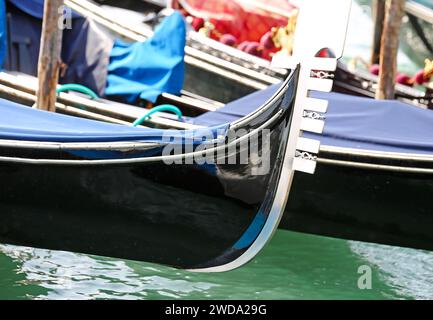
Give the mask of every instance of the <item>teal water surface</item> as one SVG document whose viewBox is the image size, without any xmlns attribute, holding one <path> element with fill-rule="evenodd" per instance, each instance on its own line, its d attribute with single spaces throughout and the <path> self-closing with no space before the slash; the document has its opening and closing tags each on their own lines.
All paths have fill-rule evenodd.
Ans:
<svg viewBox="0 0 433 320">
<path fill-rule="evenodd" d="M 410 249 L 355 242 L 282 231 L 278 231 L 268 247 L 252 262 L 241 269 L 222 274 L 196 274 L 145 263 L 72 253 L 4 245 L 0 245 L 0 299 L 207 299 L 433 299 L 433 253 Z M 369 58 L 371 39 L 371 26 L 369 1 L 357 1 L 353 9 L 346 52 L 346 60 L 359 56 L 365 59 Z M 358 288 L 359 270 L 363 265 L 372 269 L 372 289 L 362 290 Z M 413 72 L 421 66 L 402 50 L 399 57 L 400 68 Z"/>
<path fill-rule="evenodd" d="M 364 299 L 433 299 L 433 253 L 415 250 L 340 240 L 306 235 L 284 231 L 279 231 L 266 250 L 247 266 L 231 272 L 220 274 L 197 274 L 140 262 L 130 261 L 65 252 L 1 245 L 0 250 L 0 299 L 183 299 Z M 361 275 L 357 270 L 362 266 L 369 266 L 372 271 L 372 289 L 362 290 L 358 288 L 358 280 Z"/>
</svg>

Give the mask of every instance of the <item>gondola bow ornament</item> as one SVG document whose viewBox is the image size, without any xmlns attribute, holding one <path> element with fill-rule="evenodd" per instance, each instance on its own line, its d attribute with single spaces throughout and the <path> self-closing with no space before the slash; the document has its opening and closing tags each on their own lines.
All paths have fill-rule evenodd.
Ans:
<svg viewBox="0 0 433 320">
<path fill-rule="evenodd" d="M 263 248 L 264 244 L 271 238 L 275 228 L 270 221 L 275 221 L 272 216 L 284 210 L 292 183 L 295 171 L 314 174 L 316 166 L 316 159 L 319 152 L 320 141 L 301 137 L 302 131 L 322 133 L 325 121 L 321 119 L 327 108 L 328 101 L 308 97 L 311 90 L 317 91 L 330 92 L 333 84 L 331 72 L 335 71 L 337 67 L 337 60 L 342 57 L 344 48 L 352 2 L 351 0 L 322 1 L 316 0 L 306 0 L 301 7 L 296 31 L 293 56 L 289 58 L 286 54 L 277 55 L 273 62 L 276 67 L 290 69 L 298 69 L 298 80 L 287 145 L 284 157 L 284 162 L 274 200 L 269 216 L 271 216 L 254 242 L 243 255 L 241 259 L 222 266 L 194 271 L 223 271 L 236 268 L 240 260 L 249 261 Z M 319 21 L 325 17 L 333 17 L 332 21 L 327 24 L 319 31 L 311 27 L 311 21 Z M 333 58 L 319 58 L 315 56 L 324 49 L 329 49 L 333 54 Z"/>
<path fill-rule="evenodd" d="M 277 53 L 274 57 L 272 63 L 275 68 L 290 68 L 299 63 L 300 67 L 299 81 L 296 98 L 295 109 L 293 117 L 302 120 L 293 122 L 289 138 L 289 145 L 297 145 L 296 150 L 291 154 L 293 161 L 290 165 L 294 170 L 312 174 L 315 172 L 317 156 L 320 148 L 320 141 L 300 137 L 300 132 L 304 131 L 322 134 L 324 127 L 324 115 L 327 111 L 328 101 L 309 97 L 310 91 L 331 92 L 333 84 L 333 74 L 337 67 L 337 61 L 343 54 L 349 19 L 352 2 L 351 0 L 319 1 L 315 0 L 307 0 L 302 2 L 300 6 L 295 35 L 293 55 L 289 58 L 285 52 Z M 318 56 L 326 48 L 331 54 L 333 58 L 324 58 Z M 312 21 L 316 22 L 326 20 L 319 28 L 312 27 Z"/>
</svg>

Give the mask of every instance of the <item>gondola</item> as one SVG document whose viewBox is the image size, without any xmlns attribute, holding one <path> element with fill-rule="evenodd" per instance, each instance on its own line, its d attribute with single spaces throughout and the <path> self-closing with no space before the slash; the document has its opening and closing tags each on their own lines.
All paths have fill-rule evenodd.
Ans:
<svg viewBox="0 0 433 320">
<path fill-rule="evenodd" d="M 308 45 L 308 53 L 299 46 L 300 56 L 309 57 L 306 63 L 296 61 L 284 82 L 264 104 L 252 107 L 253 112 L 230 123 L 187 130 L 162 130 L 112 124 L 37 110 L 8 100 L 31 100 L 35 95 L 3 84 L 0 88 L 4 99 L 0 101 L 1 114 L 0 135 L 0 175 L 3 185 L 0 197 L 0 242 L 132 259 L 206 272 L 226 271 L 242 266 L 254 257 L 272 236 L 282 216 L 295 170 L 314 172 L 314 159 L 302 159 L 301 154 L 318 152 L 318 142 L 312 139 L 300 138 L 300 131 L 307 131 L 322 121 L 305 118 L 304 113 L 324 105 L 326 101 L 306 97 L 310 90 L 329 90 L 329 80 L 312 77 L 312 69 L 331 73 L 336 67 L 336 59 L 314 59 L 314 47 Z M 351 1 L 341 0 L 340 19 L 328 28 L 330 34 L 340 33 L 343 43 Z M 59 103 L 57 108 L 66 112 L 81 109 L 83 117 L 91 117 L 94 112 Z M 314 10 L 303 12 L 305 19 L 315 15 Z M 335 47 L 337 54 L 343 49 L 341 45 Z M 259 170 L 266 162 L 268 170 Z"/>
<path fill-rule="evenodd" d="M 284 229 L 341 238 L 433 250 L 433 239 L 430 234 L 432 226 L 432 206 L 429 200 L 429 195 L 432 191 L 433 157 L 431 125 L 433 121 L 431 112 L 423 109 L 432 105 L 431 92 L 424 93 L 402 85 L 397 85 L 397 98 L 410 105 L 393 102 L 379 102 L 367 99 L 373 97 L 377 81 L 374 75 L 359 70 L 354 72 L 344 65 L 340 64 L 335 75 L 334 90 L 352 96 L 325 96 L 330 103 L 328 119 L 346 119 L 356 126 L 352 133 L 349 127 L 344 133 L 344 123 L 336 121 L 331 128 L 331 121 L 327 122 L 324 131 L 327 137 L 319 138 L 322 142 L 318 159 L 317 173 L 314 182 L 310 177 L 301 174 L 295 175 L 293 190 L 280 226 Z M 266 61 L 250 56 L 211 40 L 192 36 L 188 43 L 193 48 L 200 48 L 210 56 L 224 59 L 239 66 L 254 65 L 256 70 L 264 74 L 261 79 L 272 78 L 277 79 L 281 76 L 278 69 L 269 68 Z M 243 104 L 234 103 L 217 111 L 229 119 L 244 114 L 239 109 Z M 85 1 L 72 1 L 78 10 L 97 12 L 97 9 L 91 6 L 84 10 Z M 210 125 L 212 116 L 203 115 L 194 123 Z M 414 14 L 412 3 L 408 4 L 408 14 Z M 250 97 L 252 101 L 259 101 L 259 93 Z M 324 196 L 328 190 L 332 190 L 332 196 Z M 368 134 L 368 129 L 376 134 L 372 136 Z M 421 108 L 415 110 L 410 104 Z M 131 23 L 128 30 L 134 30 Z M 398 140 L 409 142 L 399 144 Z M 213 114 L 216 119 L 222 119 Z"/>
<path fill-rule="evenodd" d="M 187 82 L 184 89 L 226 103 L 250 93 L 281 81 L 285 76 L 283 70 L 271 66 L 269 61 L 259 58 L 200 35 L 195 32 L 189 32 L 187 41 L 186 54 L 186 65 L 189 75 L 199 79 L 206 79 L 210 72 L 215 80 L 211 89 L 205 86 L 198 88 L 190 87 Z M 164 15 L 164 1 L 133 0 L 120 2 L 107 0 L 96 0 L 104 6 L 95 5 L 94 1 L 84 0 L 67 0 L 66 4 L 84 15 L 94 18 L 109 28 L 114 29 L 130 39 L 139 40 L 148 37 L 152 34 L 152 29 L 159 16 L 154 14 L 160 12 Z M 354 95 L 374 97 L 378 77 L 360 69 L 354 70 L 346 65 L 340 63 L 335 76 L 333 91 Z M 432 20 L 431 10 L 413 1 L 409 1 L 407 5 L 408 22 L 418 35 L 407 40 L 411 46 L 416 38 L 417 45 L 413 47 L 432 46 L 431 39 L 424 39 L 423 34 L 429 35 L 428 31 Z M 433 90 L 429 86 L 425 92 L 403 85 L 396 85 L 396 98 L 403 101 L 419 106 L 433 108 Z M 129 21 L 115 18 L 122 15 L 130 16 Z M 425 51 L 427 58 L 432 52 Z M 132 9 L 143 14 L 134 14 Z M 228 87 L 232 89 L 228 92 L 223 89 Z M 143 21 L 149 16 L 154 18 Z"/>
<path fill-rule="evenodd" d="M 395 102 L 379 102 L 369 99 L 331 93 L 321 97 L 329 101 L 328 121 L 324 129 L 325 136 L 314 138 L 323 141 L 317 159 L 318 164 L 315 179 L 301 173 L 295 175 L 293 189 L 280 228 L 329 236 L 426 249 L 432 250 L 433 241 L 428 231 L 432 227 L 431 208 L 428 195 L 432 190 L 433 151 L 431 147 L 431 111 Z M 192 95 L 188 95 L 187 104 L 177 105 L 184 110 L 196 110 L 187 121 L 180 122 L 166 114 L 160 114 L 147 121 L 145 125 L 163 128 L 191 129 L 219 125 L 235 121 L 253 111 L 254 107 L 270 98 L 280 86 L 274 86 L 224 106 L 214 105 L 212 112 L 204 112 L 207 106 L 212 106 L 208 99 L 191 101 Z M 94 100 L 66 93 L 60 93 L 58 108 L 60 112 L 116 123 L 130 123 L 143 113 L 142 109 L 111 102 L 103 99 Z M 0 83 L 20 90 L 9 90 L 8 96 L 13 96 L 21 102 L 32 103 L 36 86 L 27 77 L 2 73 L 0 77 Z M 351 131 L 344 121 L 354 124 L 355 129 Z M 403 118 L 407 130 L 400 131 Z M 405 190 L 404 196 L 393 199 Z M 87 110 L 82 110 L 79 106 L 85 106 Z M 303 153 L 306 158 L 313 156 Z M 357 203 L 353 208 L 350 203 Z"/>
</svg>

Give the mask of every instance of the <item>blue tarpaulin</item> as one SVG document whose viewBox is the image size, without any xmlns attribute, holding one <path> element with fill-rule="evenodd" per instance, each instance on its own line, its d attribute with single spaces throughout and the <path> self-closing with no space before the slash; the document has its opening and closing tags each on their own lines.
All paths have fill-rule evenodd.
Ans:
<svg viewBox="0 0 433 320">
<path fill-rule="evenodd" d="M 224 134 L 229 126 L 225 125 L 218 125 L 211 128 L 196 129 L 188 131 L 176 130 L 148 129 L 122 125 L 112 124 L 59 114 L 35 109 L 2 99 L 0 99 L 0 139 L 34 141 L 69 142 L 95 142 L 136 141 L 159 142 L 165 137 L 182 141 L 185 139 L 201 140 L 202 137 L 210 137 L 215 138 L 220 134 Z"/>
<path fill-rule="evenodd" d="M 6 23 L 6 17 L 5 4 L 4 0 L 0 0 L 0 70 L 2 67 L 4 58 L 5 58 L 7 44 Z"/>
<path fill-rule="evenodd" d="M 329 100 L 329 109 L 326 115 L 325 128 L 323 135 L 317 135 L 305 132 L 303 136 L 319 139 L 324 145 L 371 150 L 397 152 L 407 152 L 433 154 L 433 111 L 419 108 L 397 101 L 381 101 L 335 93 L 320 93 L 314 92 L 313 97 Z M 265 90 L 260 91 L 228 104 L 215 112 L 210 112 L 194 119 L 193 123 L 198 125 L 211 126 L 218 124 L 231 122 L 255 110 L 257 106 L 265 102 L 275 94 L 279 85 L 274 85 Z"/>
<path fill-rule="evenodd" d="M 186 28 L 183 16 L 178 12 L 174 12 L 171 16 L 167 17 L 156 29 L 153 37 L 143 42 L 137 42 L 129 44 L 120 41 L 116 41 L 110 55 L 110 63 L 108 69 L 107 87 L 105 93 L 106 97 L 112 97 L 128 103 L 135 103 L 140 99 L 155 102 L 159 95 L 164 92 L 179 94 L 183 86 L 184 76 L 184 51 L 186 40 Z"/>
<path fill-rule="evenodd" d="M 379 101 L 335 93 L 314 93 L 315 97 L 329 100 L 329 109 L 323 135 L 307 134 L 303 135 L 321 140 L 322 144 L 332 146 L 383 151 L 433 154 L 433 111 L 421 109 L 407 104 L 395 101 Z M 18 140 L 71 142 L 88 141 L 125 141 L 130 140 L 139 141 L 160 141 L 163 134 L 168 133 L 174 137 L 181 137 L 185 135 L 184 131 L 169 130 L 145 129 L 105 123 L 37 110 L 4 100 L 0 99 L 0 138 Z M 276 92 L 275 86 L 266 90 L 258 92 L 229 104 L 218 111 L 208 113 L 194 119 L 195 124 L 209 127 L 213 130 L 202 129 L 207 133 L 218 129 L 226 130 L 229 123 L 253 111 Z M 194 134 L 200 136 L 200 129 Z"/>
</svg>

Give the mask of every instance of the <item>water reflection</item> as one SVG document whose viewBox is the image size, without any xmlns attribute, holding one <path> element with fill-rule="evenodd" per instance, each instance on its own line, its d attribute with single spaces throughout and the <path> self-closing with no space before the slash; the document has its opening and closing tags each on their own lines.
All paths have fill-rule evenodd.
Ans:
<svg viewBox="0 0 433 320">
<path fill-rule="evenodd" d="M 433 299 L 433 253 L 424 251 L 405 248 L 378 245 L 356 242 L 350 242 L 350 246 L 353 251 L 368 262 L 378 267 L 381 271 L 381 279 L 395 290 L 400 295 L 417 299 Z"/>
<path fill-rule="evenodd" d="M 215 285 L 203 282 L 191 282 L 187 280 L 167 278 L 167 273 L 175 274 L 174 270 L 169 269 L 165 270 L 140 264 L 140 275 L 124 261 L 67 252 L 38 249 L 5 245 L 0 245 L 0 251 L 14 260 L 18 266 L 18 272 L 25 274 L 25 280 L 21 281 L 21 285 L 37 285 L 49 290 L 47 294 L 32 297 L 38 299 L 114 299 L 118 298 L 125 299 L 136 299 L 151 298 L 156 295 L 160 298 L 180 298 L 185 295 L 189 295 L 194 292 L 202 292 L 210 289 Z M 164 276 L 158 275 L 164 272 Z"/>
<path fill-rule="evenodd" d="M 0 262 L 3 255 L 13 260 L 14 270 L 0 268 L 0 276 L 7 277 L 13 274 L 20 274 L 21 278 L 6 282 L 1 290 L 7 292 L 12 288 L 20 287 L 19 295 L 8 293 L 7 298 L 26 297 L 32 299 L 196 299 L 337 299 L 422 299 L 433 298 L 433 253 L 416 250 L 340 240 L 288 232 L 278 232 L 266 250 L 247 266 L 229 273 L 219 274 L 197 274 L 140 262 L 120 260 L 67 252 L 45 250 L 5 245 L 0 245 Z M 373 270 L 373 290 L 359 290 L 357 283 L 359 276 L 357 271 L 360 265 L 369 265 Z"/>
</svg>

